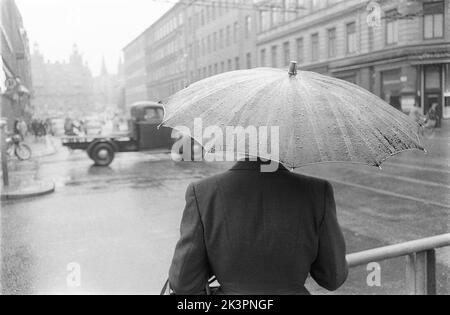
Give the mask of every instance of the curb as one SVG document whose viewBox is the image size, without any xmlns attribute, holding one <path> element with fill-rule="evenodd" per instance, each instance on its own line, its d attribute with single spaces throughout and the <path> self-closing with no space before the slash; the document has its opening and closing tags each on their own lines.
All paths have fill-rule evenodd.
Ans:
<svg viewBox="0 0 450 315">
<path fill-rule="evenodd" d="M 31 198 L 38 197 L 50 194 L 55 192 L 55 184 L 52 182 L 36 182 L 31 185 L 27 185 L 23 187 L 5 189 L 2 187 L 1 197 L 1 201 L 15 200 L 19 200 Z"/>
</svg>

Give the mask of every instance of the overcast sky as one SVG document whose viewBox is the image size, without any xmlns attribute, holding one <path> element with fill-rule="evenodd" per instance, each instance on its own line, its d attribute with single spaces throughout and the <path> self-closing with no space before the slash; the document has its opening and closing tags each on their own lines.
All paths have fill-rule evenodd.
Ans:
<svg viewBox="0 0 450 315">
<path fill-rule="evenodd" d="M 94 74 L 98 74 L 101 66 L 102 55 L 105 56 L 109 72 L 117 72 L 117 67 L 122 48 L 142 32 L 170 8 L 174 2 L 169 0 L 60 0 L 16 0 L 30 38 L 31 50 L 35 41 L 38 43 L 46 59 L 55 60 L 67 60 L 71 52 L 73 44 L 76 43 L 88 62 Z"/>
</svg>

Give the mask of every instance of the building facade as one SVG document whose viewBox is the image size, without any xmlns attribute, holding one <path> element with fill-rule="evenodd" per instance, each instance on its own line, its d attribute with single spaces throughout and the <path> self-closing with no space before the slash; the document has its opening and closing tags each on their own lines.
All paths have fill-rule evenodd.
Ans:
<svg viewBox="0 0 450 315">
<path fill-rule="evenodd" d="M 129 106 L 136 102 L 147 100 L 148 96 L 147 87 L 146 53 L 146 49 L 145 32 L 138 37 L 126 46 L 123 50 L 124 61 L 123 68 L 123 76 L 125 91 L 125 103 Z"/>
<path fill-rule="evenodd" d="M 191 0 L 179 2 L 162 17 L 124 49 L 125 73 L 127 104 L 147 99 L 155 101 L 163 101 L 180 90 L 197 81 L 219 73 L 234 70 L 251 68 L 257 66 L 256 47 L 256 11 L 251 1 L 237 0 L 198 1 Z M 141 66 L 145 59 L 145 67 Z M 146 88 L 142 85 L 146 81 Z"/>
<path fill-rule="evenodd" d="M 186 51 L 185 40 L 186 36 L 185 21 L 185 4 L 180 2 L 176 4 L 165 14 L 145 31 L 145 67 L 147 74 L 147 99 L 155 101 L 163 101 L 173 94 L 185 87 L 187 83 L 186 78 Z"/>
<path fill-rule="evenodd" d="M 256 11 L 251 1 L 237 0 L 211 1 L 206 5 L 204 1 L 198 4 L 193 0 L 186 8 L 186 46 L 187 50 L 186 69 L 189 84 L 208 77 L 214 75 L 228 71 L 253 68 L 257 66 L 256 53 Z"/>
<path fill-rule="evenodd" d="M 92 111 L 93 101 L 93 79 L 92 74 L 88 66 L 84 61 L 76 45 L 74 45 L 69 61 L 57 62 L 46 61 L 43 55 L 39 50 L 39 46 L 35 45 L 32 57 L 32 72 L 34 85 L 33 92 L 34 97 L 33 102 L 36 115 L 44 117 L 77 114 L 83 115 Z"/>
<path fill-rule="evenodd" d="M 259 65 L 282 68 L 288 66 L 290 60 L 297 60 L 301 68 L 337 77 L 358 84 L 379 96 L 400 110 L 409 112 L 413 106 L 420 106 L 424 114 L 428 111 L 432 104 L 437 103 L 442 116 L 450 119 L 450 8 L 449 1 L 405 0 L 392 1 L 388 0 L 367 2 L 359 0 L 330 0 L 326 1 L 304 0 L 284 1 L 258 1 L 259 5 L 270 3 L 275 6 L 273 10 L 260 10 L 258 18 L 258 28 L 257 43 Z"/>
<path fill-rule="evenodd" d="M 32 83 L 30 59 L 29 42 L 26 30 L 24 28 L 22 18 L 14 0 L 0 0 L 0 28 L 1 34 L 0 49 L 1 53 L 0 64 L 0 71 L 1 117 L 8 119 L 8 128 L 11 129 L 16 119 L 22 119 L 29 120 L 33 112 L 33 108 L 31 104 L 31 97 Z"/>
</svg>

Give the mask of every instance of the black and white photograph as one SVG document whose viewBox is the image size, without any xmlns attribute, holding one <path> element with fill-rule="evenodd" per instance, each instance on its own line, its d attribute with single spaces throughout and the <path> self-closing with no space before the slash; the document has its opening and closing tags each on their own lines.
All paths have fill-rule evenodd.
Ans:
<svg viewBox="0 0 450 315">
<path fill-rule="evenodd" d="M 288 303 L 282 296 L 371 295 L 450 295 L 450 0 L 0 0 L 0 138 L 1 142 L 0 295 L 151 295 L 173 312 L 280 312 Z"/>
</svg>

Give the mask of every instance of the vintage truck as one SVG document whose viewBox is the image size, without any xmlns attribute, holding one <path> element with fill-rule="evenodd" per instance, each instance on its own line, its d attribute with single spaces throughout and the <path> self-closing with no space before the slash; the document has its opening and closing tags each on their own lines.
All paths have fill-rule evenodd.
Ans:
<svg viewBox="0 0 450 315">
<path fill-rule="evenodd" d="M 109 166 L 114 160 L 116 153 L 123 152 L 130 152 L 151 151 L 157 153 L 170 153 L 174 143 L 180 139 L 181 135 L 170 128 L 160 126 L 164 118 L 164 109 L 163 105 L 153 102 L 141 102 L 133 104 L 131 108 L 131 118 L 128 123 L 129 127 L 129 131 L 125 133 L 118 133 L 109 135 L 95 136 L 91 137 L 85 136 L 66 137 L 62 138 L 62 145 L 72 150 L 84 150 L 94 162 L 96 166 Z M 194 143 L 191 150 L 195 150 Z"/>
</svg>

